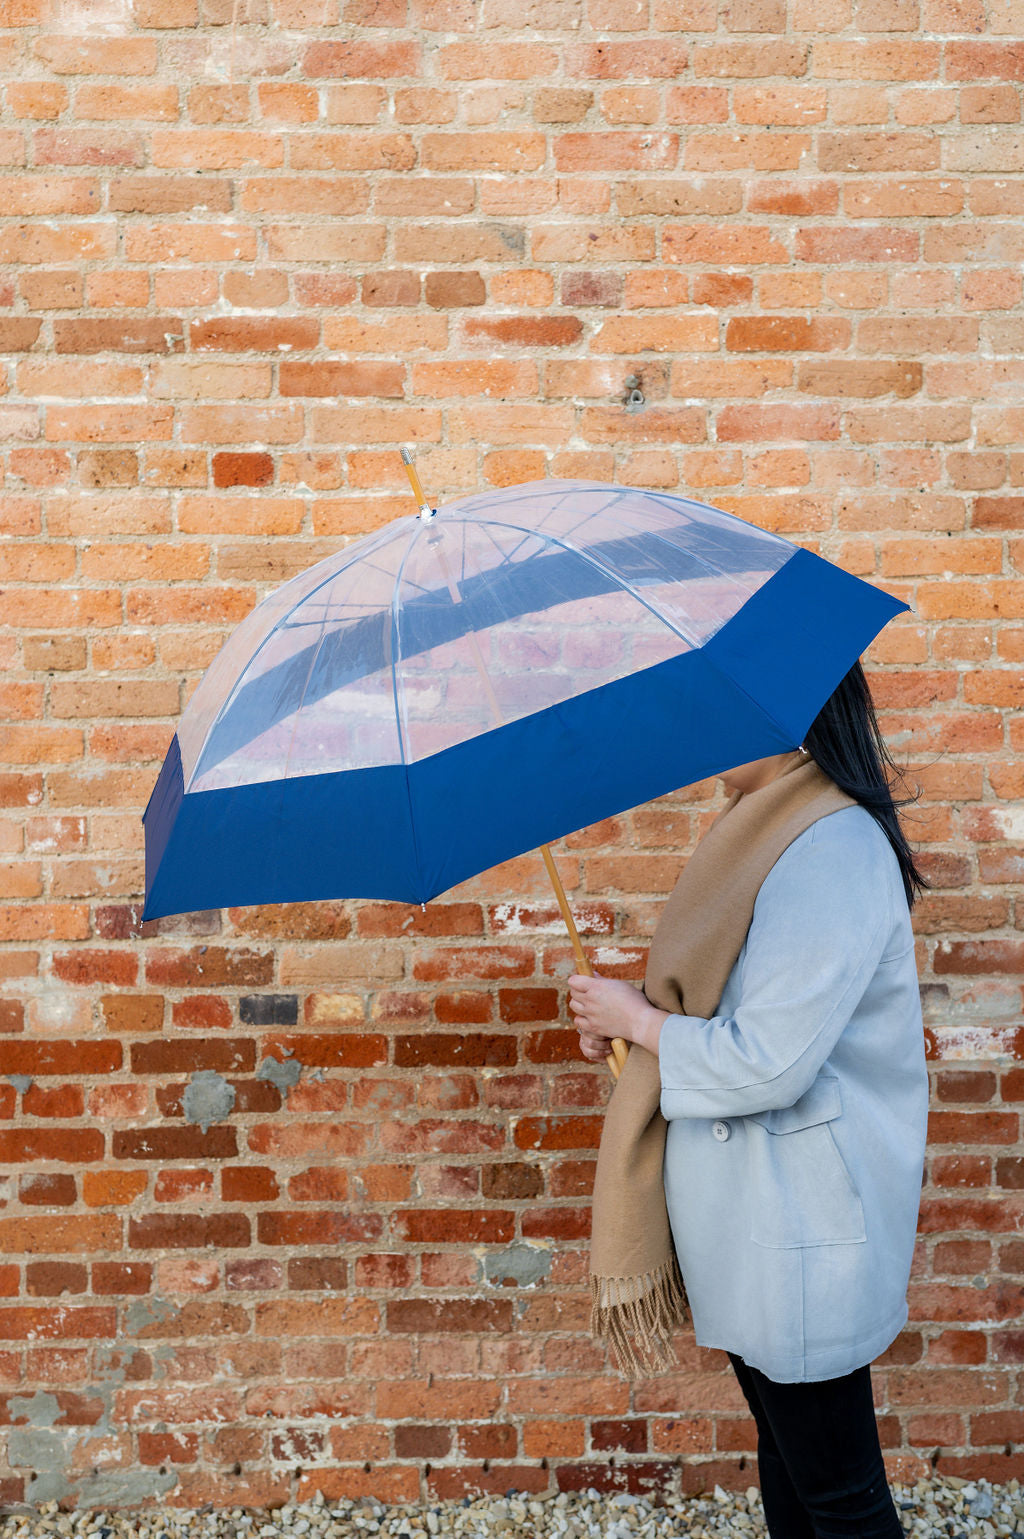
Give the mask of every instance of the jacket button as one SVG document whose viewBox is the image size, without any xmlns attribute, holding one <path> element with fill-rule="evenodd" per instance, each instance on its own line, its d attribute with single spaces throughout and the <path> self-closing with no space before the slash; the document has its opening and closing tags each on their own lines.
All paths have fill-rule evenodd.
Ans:
<svg viewBox="0 0 1024 1539">
<path fill-rule="evenodd" d="M 728 1122 L 718 1120 L 713 1123 L 712 1132 L 716 1140 L 723 1142 L 728 1140 L 731 1135 L 731 1128 Z"/>
</svg>

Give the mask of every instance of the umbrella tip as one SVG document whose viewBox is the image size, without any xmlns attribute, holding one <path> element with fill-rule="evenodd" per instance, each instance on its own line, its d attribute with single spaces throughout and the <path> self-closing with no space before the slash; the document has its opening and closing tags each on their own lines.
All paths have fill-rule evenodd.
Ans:
<svg viewBox="0 0 1024 1539">
<path fill-rule="evenodd" d="M 419 505 L 421 518 L 428 520 L 434 517 L 435 510 L 429 506 L 419 478 L 418 473 L 414 467 L 412 454 L 408 448 L 404 446 L 400 448 L 400 456 L 406 468 L 407 474 L 415 497 Z"/>
</svg>

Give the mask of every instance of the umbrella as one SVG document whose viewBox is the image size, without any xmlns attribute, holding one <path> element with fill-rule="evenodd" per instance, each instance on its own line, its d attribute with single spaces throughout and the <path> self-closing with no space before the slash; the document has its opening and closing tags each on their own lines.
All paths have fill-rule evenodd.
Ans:
<svg viewBox="0 0 1024 1539">
<path fill-rule="evenodd" d="M 314 565 L 264 599 L 234 631 L 201 680 L 179 722 L 146 811 L 146 919 L 198 909 L 342 897 L 424 902 L 517 853 L 542 847 L 581 965 L 584 957 L 547 843 L 558 837 L 737 764 L 795 747 L 832 690 L 887 621 L 907 606 L 812 553 L 721 510 L 680 496 L 584 480 L 544 480 L 471 495 L 432 510 L 404 453 L 421 508 Z"/>
</svg>

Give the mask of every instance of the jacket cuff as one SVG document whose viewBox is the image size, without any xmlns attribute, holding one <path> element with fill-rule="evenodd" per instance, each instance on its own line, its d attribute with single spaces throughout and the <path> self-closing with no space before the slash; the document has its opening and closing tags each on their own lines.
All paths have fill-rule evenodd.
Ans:
<svg viewBox="0 0 1024 1539">
<path fill-rule="evenodd" d="M 694 1066 L 692 1044 L 687 1048 L 688 1029 L 706 1027 L 706 1019 L 671 1013 L 663 1023 L 659 1038 L 658 1055 L 661 1084 L 661 1111 L 666 1120 L 681 1117 L 704 1117 L 717 1115 L 717 1108 L 710 1103 L 721 1101 L 721 1091 L 696 1088 L 686 1083 L 688 1076 L 692 1078 Z"/>
</svg>

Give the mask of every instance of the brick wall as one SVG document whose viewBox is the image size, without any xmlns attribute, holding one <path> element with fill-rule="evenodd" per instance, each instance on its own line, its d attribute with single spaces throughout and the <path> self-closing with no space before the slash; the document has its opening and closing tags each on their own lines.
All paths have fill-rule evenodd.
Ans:
<svg viewBox="0 0 1024 1539">
<path fill-rule="evenodd" d="M 886 728 L 924 790 L 910 825 L 934 888 L 916 910 L 935 1107 L 908 1326 L 874 1371 L 889 1469 L 1022 1474 L 1024 1220 L 1021 856 L 1022 517 L 1023 10 L 1019 0 L 259 0 L 152 0 L 4 0 L 0 7 L 0 312 L 3 505 L 2 972 L 0 1363 L 11 1419 L 0 1493 L 88 1501 L 263 1502 L 299 1492 L 453 1495 L 468 1487 L 747 1485 L 754 1435 L 723 1355 L 682 1340 L 679 1373 L 632 1389 L 589 1343 L 584 1282 L 593 1161 L 609 1078 L 578 1059 L 562 1005 L 571 958 L 538 857 L 524 856 L 420 909 L 339 903 L 198 914 L 138 931 L 143 809 L 180 707 L 231 627 L 280 580 L 412 507 L 395 446 L 415 441 L 424 482 L 435 497 L 552 474 L 684 489 L 812 547 L 912 604 L 869 654 Z M 638 979 L 651 926 L 714 796 L 703 784 L 564 840 L 558 857 L 599 969 Z"/>
</svg>

